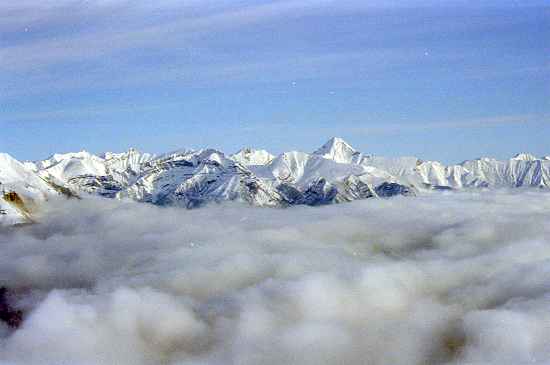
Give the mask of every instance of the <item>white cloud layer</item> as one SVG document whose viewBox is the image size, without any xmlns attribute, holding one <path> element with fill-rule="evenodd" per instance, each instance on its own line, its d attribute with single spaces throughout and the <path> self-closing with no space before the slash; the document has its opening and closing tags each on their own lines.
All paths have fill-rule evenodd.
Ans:
<svg viewBox="0 0 550 365">
<path fill-rule="evenodd" d="M 550 351 L 550 195 L 546 192 L 471 192 L 382 200 L 370 200 L 320 208 L 260 209 L 228 204 L 190 211 L 126 202 L 95 200 L 55 203 L 41 218 L 42 223 L 0 234 L 0 286 L 8 286 L 15 294 L 14 305 L 27 311 L 23 324 L 16 332 L 0 326 L 0 364 L 408 364 L 473 363 L 494 364 L 549 363 Z"/>
</svg>

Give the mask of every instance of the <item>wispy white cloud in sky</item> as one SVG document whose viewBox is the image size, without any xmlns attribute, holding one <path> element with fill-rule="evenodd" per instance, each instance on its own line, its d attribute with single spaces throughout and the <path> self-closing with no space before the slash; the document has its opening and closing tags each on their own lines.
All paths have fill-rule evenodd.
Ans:
<svg viewBox="0 0 550 365">
<path fill-rule="evenodd" d="M 299 126 L 293 135 L 310 138 L 312 130 L 321 131 L 329 125 L 337 125 L 339 135 L 351 135 L 357 126 L 368 124 L 368 133 L 390 133 L 394 131 L 430 129 L 444 131 L 452 128 L 475 129 L 479 125 L 505 126 L 505 123 L 469 121 L 476 116 L 545 115 L 549 113 L 544 88 L 550 77 L 547 66 L 549 13 L 542 8 L 530 9 L 542 2 L 484 1 L 480 2 L 420 0 L 407 1 L 313 0 L 193 0 L 156 3 L 124 0 L 86 1 L 0 1 L 0 122 L 11 127 L 26 121 L 53 126 L 59 121 L 78 120 L 80 126 L 87 122 L 91 131 L 106 119 L 130 130 L 140 123 L 143 131 L 150 128 L 152 121 L 170 126 L 165 136 L 179 126 L 183 134 L 194 120 L 216 124 L 218 130 L 236 129 L 231 147 L 241 144 L 239 127 L 244 123 L 270 130 L 271 124 L 286 123 Z M 10 143 L 2 141 L 13 153 L 27 149 L 19 142 L 27 139 L 25 127 L 21 127 L 20 134 L 14 131 Z M 144 118 L 136 110 L 151 111 Z M 88 131 L 72 131 L 87 138 Z M 36 157 L 55 151 L 42 151 Z"/>
<path fill-rule="evenodd" d="M 352 15 L 358 11 L 373 11 L 404 6 L 433 6 L 431 2 L 414 1 L 404 2 L 373 2 L 321 0 L 289 0 L 265 2 L 252 2 L 235 5 L 228 1 L 216 2 L 185 1 L 155 5 L 117 0 L 113 1 L 93 1 L 84 3 L 72 1 L 50 2 L 25 1 L 21 3 L 7 2 L 0 4 L 0 13 L 7 14 L 0 21 L 0 30 L 12 36 L 3 41 L 4 45 L 0 47 L 0 70 L 26 72 L 69 63 L 86 62 L 108 58 L 119 53 L 135 50 L 172 49 L 172 52 L 190 47 L 199 47 L 203 44 L 208 44 L 208 37 L 219 32 L 230 32 L 239 28 L 292 18 L 317 15 L 337 16 L 343 14 Z M 403 29 L 398 28 L 384 30 L 404 34 L 454 30 L 458 33 L 465 25 L 461 22 L 447 24 L 437 22 L 428 29 L 424 27 Z M 511 20 L 494 18 L 495 24 L 506 23 Z"/>
<path fill-rule="evenodd" d="M 38 15 L 42 10 L 29 6 L 4 5 L 4 9 L 0 8 L 0 12 L 12 13 L 20 17 L 16 23 L 9 16 L 7 21 L 0 21 L 0 29 L 24 32 L 32 30 L 34 22 L 50 24 L 62 23 L 75 24 L 79 21 L 101 16 L 111 18 L 113 10 L 121 15 L 120 23 L 114 23 L 109 26 L 76 33 L 58 34 L 48 38 L 22 42 L 0 48 L 0 67 L 9 70 L 15 70 L 39 68 L 67 62 L 85 61 L 123 51 L 140 48 L 162 48 L 178 46 L 185 47 L 185 43 L 196 37 L 207 34 L 224 31 L 289 15 L 297 16 L 318 10 L 323 6 L 332 3 L 332 0 L 322 0 L 306 1 L 290 0 L 225 9 L 220 11 L 213 11 L 197 16 L 199 2 L 183 3 L 178 16 L 174 18 L 163 18 L 152 24 L 143 22 L 149 15 L 150 7 L 130 4 L 126 2 L 118 2 L 96 3 L 79 11 L 75 17 L 69 17 L 66 12 L 72 11 L 74 4 L 69 2 L 64 8 L 61 4 L 44 5 L 46 13 L 43 17 Z M 162 5 L 158 8 L 166 12 L 166 6 Z M 187 12 L 186 5 L 192 7 Z"/>
</svg>

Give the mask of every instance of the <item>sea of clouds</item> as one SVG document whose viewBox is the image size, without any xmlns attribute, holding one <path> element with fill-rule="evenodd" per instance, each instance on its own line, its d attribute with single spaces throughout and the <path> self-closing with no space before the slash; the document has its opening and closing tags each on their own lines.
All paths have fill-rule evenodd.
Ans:
<svg viewBox="0 0 550 365">
<path fill-rule="evenodd" d="M 16 330 L 0 323 L 0 365 L 11 364 L 119 364 L 313 364 L 526 364 L 550 363 L 550 193 L 540 191 L 486 192 L 436 193 L 413 198 L 373 199 L 317 208 L 262 209 L 227 203 L 194 210 L 161 208 L 145 204 L 99 199 L 53 202 L 38 218 L 39 224 L 0 231 L 0 286 L 9 287 L 11 305 L 25 312 L 23 324 Z"/>
</svg>

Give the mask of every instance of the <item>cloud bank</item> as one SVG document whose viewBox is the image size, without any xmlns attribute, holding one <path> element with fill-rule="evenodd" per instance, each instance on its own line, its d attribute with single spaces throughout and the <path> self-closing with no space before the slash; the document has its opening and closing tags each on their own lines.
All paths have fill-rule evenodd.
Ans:
<svg viewBox="0 0 550 365">
<path fill-rule="evenodd" d="M 473 363 L 496 364 L 545 363 L 550 359 L 550 226 L 550 193 L 524 191 L 520 192 L 471 192 L 427 195 L 412 199 L 370 200 L 319 208 L 261 209 L 229 204 L 190 211 L 126 202 L 95 200 L 53 203 L 40 217 L 41 224 L 0 232 L 0 286 L 9 287 L 11 305 L 25 312 L 23 324 L 16 331 L 0 323 L 0 364 L 458 364 Z"/>
</svg>

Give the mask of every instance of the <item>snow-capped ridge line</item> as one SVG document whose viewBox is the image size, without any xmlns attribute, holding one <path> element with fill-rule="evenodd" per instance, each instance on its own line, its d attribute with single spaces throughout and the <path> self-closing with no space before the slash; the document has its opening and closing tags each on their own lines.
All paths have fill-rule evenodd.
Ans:
<svg viewBox="0 0 550 365">
<path fill-rule="evenodd" d="M 506 160 L 483 157 L 452 165 L 446 165 L 438 161 L 421 160 L 416 157 L 386 157 L 363 154 L 340 137 L 333 137 L 313 152 L 289 151 L 276 156 L 263 149 L 244 148 L 230 155 L 216 149 L 208 148 L 194 150 L 184 148 L 161 154 L 150 154 L 131 147 L 125 152 L 105 152 L 98 155 L 85 151 L 54 154 L 46 160 L 22 163 L 0 152 L 0 186 L 34 200 L 43 200 L 61 190 L 76 195 L 92 194 L 110 198 L 127 198 L 155 204 L 195 207 L 209 203 L 236 200 L 259 206 L 284 206 L 300 204 L 315 205 L 337 203 L 366 198 L 421 194 L 430 190 L 454 190 L 459 189 L 532 187 L 550 189 L 550 156 L 538 158 L 524 151 Z"/>
<path fill-rule="evenodd" d="M 338 163 L 361 163 L 363 157 L 362 153 L 359 152 L 343 139 L 338 137 L 333 137 L 315 151 L 313 153 L 314 155 L 318 155 L 323 157 L 334 161 Z"/>
</svg>

